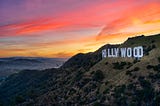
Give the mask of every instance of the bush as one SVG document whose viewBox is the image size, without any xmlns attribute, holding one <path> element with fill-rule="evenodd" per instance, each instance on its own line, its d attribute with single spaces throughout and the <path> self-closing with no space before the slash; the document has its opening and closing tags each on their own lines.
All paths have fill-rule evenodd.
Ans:
<svg viewBox="0 0 160 106">
<path fill-rule="evenodd" d="M 135 89 L 135 85 L 132 83 L 131 83 L 127 85 L 127 89 L 130 90 Z"/>
<path fill-rule="evenodd" d="M 147 65 L 146 69 L 147 68 L 148 69 L 152 69 L 154 67 L 151 65 Z"/>
<path fill-rule="evenodd" d="M 103 93 L 105 94 L 109 93 L 110 89 L 108 88 L 106 88 Z"/>
<path fill-rule="evenodd" d="M 78 81 L 82 79 L 83 72 L 79 71 L 75 74 L 74 80 L 75 78 L 75 81 Z"/>
<path fill-rule="evenodd" d="M 106 80 L 105 85 L 108 85 L 109 81 L 107 81 Z"/>
<path fill-rule="evenodd" d="M 158 57 L 158 61 L 160 64 L 160 57 Z"/>
<path fill-rule="evenodd" d="M 108 65 L 108 62 L 106 62 L 105 65 Z"/>
<path fill-rule="evenodd" d="M 104 75 L 102 71 L 101 70 L 97 70 L 94 74 L 93 76 L 93 80 L 98 81 L 102 81 L 104 79 Z"/>
<path fill-rule="evenodd" d="M 138 67 L 136 67 L 132 70 L 135 71 L 139 71 L 141 69 Z"/>
<path fill-rule="evenodd" d="M 95 72 L 96 71 L 93 71 L 89 74 L 93 75 Z"/>
<path fill-rule="evenodd" d="M 132 76 L 132 75 L 131 71 L 127 70 L 129 71 L 126 71 L 126 75 Z"/>
<path fill-rule="evenodd" d="M 140 60 L 136 59 L 133 61 L 134 64 L 138 62 L 140 62 Z"/>
<path fill-rule="evenodd" d="M 103 105 L 99 102 L 96 102 L 92 105 L 95 106 L 100 106 Z"/>
<path fill-rule="evenodd" d="M 152 49 L 156 48 L 155 44 L 151 45 L 147 46 L 149 47 L 145 47 L 144 51 L 145 55 L 149 55 L 149 53 Z"/>
<path fill-rule="evenodd" d="M 150 88 L 151 87 L 151 83 L 147 80 L 144 79 L 144 77 L 140 78 L 140 76 L 138 80 L 140 81 L 140 85 L 144 88 Z"/>
<path fill-rule="evenodd" d="M 133 64 L 130 62 L 128 62 L 127 65 L 129 65 L 129 66 Z"/>
<path fill-rule="evenodd" d="M 127 66 L 127 63 L 125 62 L 118 62 L 114 63 L 111 64 L 115 65 L 112 67 L 115 69 L 119 69 L 119 70 L 123 69 L 126 64 Z"/>
<path fill-rule="evenodd" d="M 160 64 L 153 66 L 151 65 L 149 65 L 145 68 L 149 69 L 152 69 L 152 67 L 154 71 L 160 71 Z"/>
<path fill-rule="evenodd" d="M 154 45 L 152 45 L 152 49 L 156 48 L 156 46 Z"/>
<path fill-rule="evenodd" d="M 156 40 L 152 40 L 151 43 L 154 43 L 155 41 Z"/>
<path fill-rule="evenodd" d="M 153 67 L 154 71 L 160 71 L 160 64 L 157 65 Z"/>
<path fill-rule="evenodd" d="M 116 98 L 120 97 L 122 93 L 123 94 L 124 93 L 126 89 L 126 85 L 121 85 L 119 86 L 118 86 L 114 89 L 115 95 L 114 94 L 115 98 Z"/>
<path fill-rule="evenodd" d="M 160 101 L 159 103 L 160 99 L 160 95 L 156 95 L 158 96 L 155 96 L 155 99 L 153 103 L 154 106 L 160 106 Z"/>
</svg>

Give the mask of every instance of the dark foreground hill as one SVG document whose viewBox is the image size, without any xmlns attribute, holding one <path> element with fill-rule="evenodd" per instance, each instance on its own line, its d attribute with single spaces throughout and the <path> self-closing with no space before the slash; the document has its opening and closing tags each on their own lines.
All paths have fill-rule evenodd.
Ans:
<svg viewBox="0 0 160 106">
<path fill-rule="evenodd" d="M 160 35 L 145 36 L 141 36 L 130 38 L 122 44 L 118 45 L 106 45 L 94 52 L 85 54 L 78 54 L 74 56 L 65 63 L 61 68 L 57 69 L 52 69 L 41 71 L 21 71 L 20 73 L 14 74 L 7 78 L 0 86 L 0 98 L 1 104 L 5 105 L 32 106 L 39 106 L 68 105 L 75 105 L 82 106 L 80 105 L 99 106 L 134 106 L 160 106 L 160 43 Z M 111 58 L 101 59 L 101 50 L 105 48 L 116 47 L 129 47 L 140 46 L 144 46 L 144 56 L 139 60 L 132 58 Z"/>
</svg>

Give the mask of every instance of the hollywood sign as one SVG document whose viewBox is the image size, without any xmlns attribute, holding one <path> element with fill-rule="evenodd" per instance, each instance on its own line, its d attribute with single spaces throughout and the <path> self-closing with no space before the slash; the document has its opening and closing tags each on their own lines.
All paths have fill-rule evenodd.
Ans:
<svg viewBox="0 0 160 106">
<path fill-rule="evenodd" d="M 142 46 L 138 46 L 136 47 L 132 47 L 118 48 L 113 48 L 103 49 L 102 52 L 102 58 L 111 57 L 131 57 L 138 58 L 138 59 L 142 57 L 143 57 L 143 47 Z"/>
</svg>

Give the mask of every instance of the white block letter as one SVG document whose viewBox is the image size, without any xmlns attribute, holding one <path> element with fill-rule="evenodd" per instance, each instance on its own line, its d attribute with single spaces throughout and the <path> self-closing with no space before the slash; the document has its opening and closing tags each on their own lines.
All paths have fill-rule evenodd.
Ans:
<svg viewBox="0 0 160 106">
<path fill-rule="evenodd" d="M 121 48 L 121 57 L 126 57 L 126 48 Z"/>
<path fill-rule="evenodd" d="M 132 55 L 132 49 L 131 48 L 127 48 L 127 57 L 131 57 Z"/>
<path fill-rule="evenodd" d="M 143 47 L 141 46 L 137 46 L 139 47 L 135 47 L 133 51 L 133 56 L 139 58 L 143 57 Z"/>
<path fill-rule="evenodd" d="M 114 48 L 116 58 L 117 56 L 118 58 L 119 52 L 119 48 Z"/>
<path fill-rule="evenodd" d="M 103 51 L 102 49 L 102 58 L 106 58 L 107 57 L 106 50 L 105 48 Z"/>
</svg>

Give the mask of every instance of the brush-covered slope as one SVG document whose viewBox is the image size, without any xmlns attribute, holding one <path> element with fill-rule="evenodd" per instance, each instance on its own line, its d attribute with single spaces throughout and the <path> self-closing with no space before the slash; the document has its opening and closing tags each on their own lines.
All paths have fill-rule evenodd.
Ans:
<svg viewBox="0 0 160 106">
<path fill-rule="evenodd" d="M 72 57 L 66 62 L 65 62 L 61 68 L 70 69 L 84 68 L 85 70 L 89 70 L 89 68 L 96 64 L 98 62 L 102 60 L 101 51 L 105 48 L 112 48 L 120 46 L 117 44 L 118 45 L 113 45 L 107 44 L 105 45 L 99 49 L 94 52 L 90 52 L 85 54 L 84 53 L 80 53 Z"/>
<path fill-rule="evenodd" d="M 30 105 L 28 106 L 36 105 L 41 106 L 64 105 L 82 105 L 97 106 L 101 105 L 114 106 L 156 106 L 160 105 L 160 41 L 160 35 L 154 35 L 150 36 L 141 36 L 130 38 L 121 45 L 106 45 L 96 51 L 92 53 L 83 54 L 79 54 L 74 56 L 70 59 L 59 69 L 53 69 L 42 71 L 38 71 L 34 73 L 27 71 L 22 71 L 21 73 L 12 75 L 4 82 L 0 86 L 0 97 L 2 104 L 8 105 L 8 104 L 25 106 Z M 133 47 L 135 46 L 143 46 L 145 55 L 140 60 L 136 60 L 133 58 L 109 58 L 101 59 L 101 50 L 105 48 L 112 47 Z M 7 90 L 12 89 L 11 92 Z"/>
</svg>

